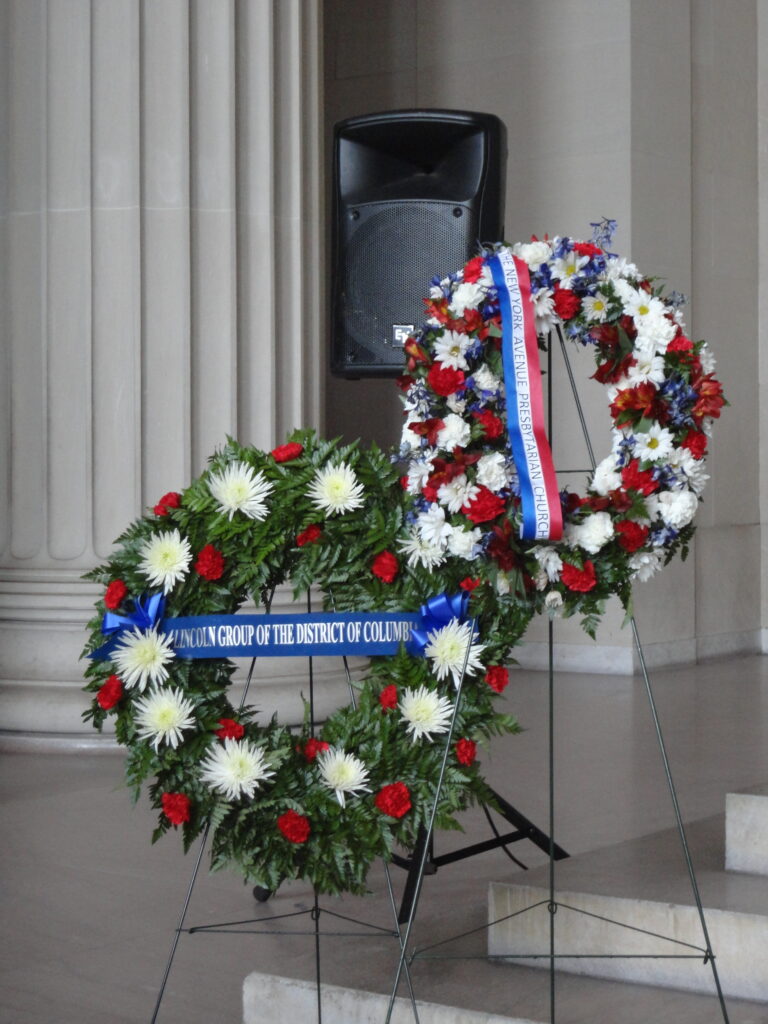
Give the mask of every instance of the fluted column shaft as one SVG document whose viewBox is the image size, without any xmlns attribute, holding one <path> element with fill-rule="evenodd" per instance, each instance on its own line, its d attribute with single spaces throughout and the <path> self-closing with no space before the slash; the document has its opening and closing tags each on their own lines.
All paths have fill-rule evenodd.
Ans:
<svg viewBox="0 0 768 1024">
<path fill-rule="evenodd" d="M 293 426 L 318 424 L 320 417 L 321 258 L 320 3 L 311 0 L 9 0 L 2 5 L 1 143 L 0 230 L 4 345 L 0 392 L 0 470 L 8 484 L 0 494 L 0 730 L 77 735 L 83 703 L 78 657 L 95 592 L 80 574 L 107 556 L 112 542 L 130 520 L 168 491 L 183 488 L 226 434 L 270 448 Z"/>
</svg>

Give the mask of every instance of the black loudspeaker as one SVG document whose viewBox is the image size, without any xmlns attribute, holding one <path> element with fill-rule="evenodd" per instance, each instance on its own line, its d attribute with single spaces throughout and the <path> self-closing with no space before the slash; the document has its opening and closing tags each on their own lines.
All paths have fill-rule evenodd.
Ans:
<svg viewBox="0 0 768 1024">
<path fill-rule="evenodd" d="M 507 131 L 500 119 L 491 114 L 440 110 L 407 110 L 378 113 L 338 122 L 334 131 L 331 369 L 334 374 L 348 378 L 397 376 L 403 372 L 403 344 L 425 320 L 423 298 L 428 295 L 432 278 L 454 272 L 476 253 L 479 243 L 502 240 Z"/>
</svg>

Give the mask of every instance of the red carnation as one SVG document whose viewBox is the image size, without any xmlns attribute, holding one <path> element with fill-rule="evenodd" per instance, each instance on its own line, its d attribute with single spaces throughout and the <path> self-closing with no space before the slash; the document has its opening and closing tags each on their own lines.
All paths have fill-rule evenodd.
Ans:
<svg viewBox="0 0 768 1024">
<path fill-rule="evenodd" d="M 469 260 L 465 266 L 463 272 L 463 280 L 467 283 L 476 283 L 482 275 L 484 259 L 481 255 Z"/>
<path fill-rule="evenodd" d="M 245 730 L 244 726 L 233 719 L 229 718 L 222 718 L 217 721 L 221 728 L 215 731 L 215 735 L 223 740 L 230 739 L 239 740 L 244 736 Z"/>
<path fill-rule="evenodd" d="M 321 535 L 321 529 L 319 525 L 315 524 L 311 524 L 304 531 L 297 535 L 296 540 L 296 546 L 301 547 L 310 543 L 315 543 Z"/>
<path fill-rule="evenodd" d="M 553 303 L 554 309 L 560 319 L 564 321 L 572 318 L 581 310 L 581 299 L 572 291 L 567 289 L 563 289 L 556 285 L 554 290 Z"/>
<path fill-rule="evenodd" d="M 126 584 L 121 579 L 111 581 L 106 589 L 104 597 L 104 604 L 107 609 L 113 611 L 117 609 L 125 598 L 128 592 Z"/>
<path fill-rule="evenodd" d="M 304 446 L 299 443 L 291 442 L 277 447 L 270 452 L 277 463 L 281 463 L 293 460 L 302 454 L 304 450 Z"/>
<path fill-rule="evenodd" d="M 388 551 L 383 551 L 377 555 L 373 562 L 371 569 L 372 573 L 384 582 L 389 584 L 393 582 L 399 571 L 399 564 L 395 555 Z"/>
<path fill-rule="evenodd" d="M 382 788 L 376 796 L 374 802 L 377 808 L 385 814 L 394 818 L 402 818 L 411 808 L 410 792 L 404 782 L 396 782 Z"/>
<path fill-rule="evenodd" d="M 303 755 L 308 762 L 313 762 L 319 754 L 329 749 L 330 743 L 320 740 L 311 737 L 306 743 L 303 750 Z"/>
<path fill-rule="evenodd" d="M 667 345 L 667 352 L 689 352 L 693 350 L 694 346 L 692 341 L 681 332 Z"/>
<path fill-rule="evenodd" d="M 577 592 L 587 592 L 594 588 L 597 582 L 593 563 L 587 559 L 581 569 L 569 563 L 564 562 L 561 570 L 561 580 L 566 587 L 571 590 Z"/>
<path fill-rule="evenodd" d="M 592 256 L 601 254 L 603 250 L 598 246 L 592 243 L 578 242 L 573 243 L 573 250 L 579 255 L 592 257 Z"/>
<path fill-rule="evenodd" d="M 649 495 L 658 489 L 658 482 L 654 479 L 652 470 L 639 470 L 639 459 L 633 459 L 628 465 L 621 470 L 621 474 L 623 487 L 627 490 L 634 490 L 644 495 Z"/>
<path fill-rule="evenodd" d="M 389 684 L 383 688 L 379 696 L 379 702 L 382 708 L 386 710 L 393 710 L 397 705 L 398 698 L 397 695 L 397 689 L 395 684 Z"/>
<path fill-rule="evenodd" d="M 122 698 L 124 693 L 124 688 L 121 680 L 115 675 L 111 675 L 101 687 L 98 692 L 96 698 L 98 703 L 103 710 L 109 710 L 118 704 Z"/>
<path fill-rule="evenodd" d="M 476 578 L 466 577 L 459 583 L 459 587 L 467 592 L 471 592 L 477 588 L 481 583 L 481 578 Z"/>
<path fill-rule="evenodd" d="M 495 692 L 500 693 L 505 689 L 509 682 L 509 675 L 507 667 L 501 666 L 491 666 L 486 670 L 485 681 Z"/>
<path fill-rule="evenodd" d="M 472 412 L 472 416 L 481 424 L 486 438 L 490 440 L 495 439 L 501 436 L 503 432 L 503 423 L 501 419 L 495 415 L 488 409 Z"/>
<path fill-rule="evenodd" d="M 474 762 L 476 757 L 477 745 L 474 741 L 463 738 L 456 743 L 455 750 L 457 760 L 463 765 L 468 766 Z"/>
<path fill-rule="evenodd" d="M 505 510 L 505 500 L 491 492 L 486 486 L 481 486 L 473 499 L 467 504 L 463 506 L 461 511 L 473 522 L 477 524 L 493 520 Z"/>
<path fill-rule="evenodd" d="M 278 828 L 285 838 L 293 843 L 300 844 L 306 842 L 311 832 L 311 828 L 308 818 L 299 814 L 291 809 L 278 817 L 277 822 Z"/>
<path fill-rule="evenodd" d="M 163 793 L 161 798 L 162 808 L 164 814 L 174 826 L 182 824 L 190 819 L 191 800 L 188 796 L 182 793 Z"/>
<path fill-rule="evenodd" d="M 223 575 L 225 563 L 222 553 L 209 543 L 200 552 L 194 566 L 197 573 L 207 580 L 212 581 L 219 579 Z"/>
<path fill-rule="evenodd" d="M 436 394 L 446 397 L 451 395 L 463 388 L 465 383 L 465 376 L 462 370 L 443 365 L 441 362 L 434 362 L 427 375 L 427 380 L 430 387 Z"/>
<path fill-rule="evenodd" d="M 707 435 L 703 432 L 692 429 L 690 429 L 683 440 L 681 446 L 689 451 L 694 459 L 699 460 L 705 456 L 707 448 Z"/>
<path fill-rule="evenodd" d="M 163 516 L 167 515 L 169 510 L 180 506 L 181 496 L 178 492 L 167 492 L 154 507 L 154 514 L 158 516 Z"/>
<path fill-rule="evenodd" d="M 623 520 L 615 523 L 615 530 L 618 535 L 619 542 L 622 548 L 630 553 L 635 552 L 644 545 L 647 539 L 649 531 L 649 527 L 640 524 L 632 520 Z"/>
</svg>

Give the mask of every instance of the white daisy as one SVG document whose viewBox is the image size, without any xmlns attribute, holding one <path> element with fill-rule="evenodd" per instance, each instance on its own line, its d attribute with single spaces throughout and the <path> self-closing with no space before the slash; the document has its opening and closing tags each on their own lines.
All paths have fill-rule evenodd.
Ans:
<svg viewBox="0 0 768 1024">
<path fill-rule="evenodd" d="M 444 365 L 455 369 L 468 370 L 468 365 L 465 354 L 472 340 L 469 336 L 452 331 L 445 331 L 442 336 L 436 339 L 433 347 L 435 359 Z"/>
<path fill-rule="evenodd" d="M 355 795 L 357 791 L 370 791 L 370 787 L 366 784 L 368 780 L 368 772 L 363 762 L 352 754 L 347 753 L 342 749 L 332 747 L 318 755 L 316 762 L 321 775 L 322 784 L 333 790 L 340 805 L 344 808 L 346 794 Z"/>
<path fill-rule="evenodd" d="M 117 674 L 128 689 L 135 687 L 142 693 L 148 683 L 156 685 L 165 681 L 169 674 L 165 665 L 175 657 L 170 635 L 158 634 L 156 627 L 142 633 L 137 629 L 121 637 L 121 644 L 111 653 L 110 658 L 117 670 Z"/>
<path fill-rule="evenodd" d="M 608 313 L 609 300 L 602 292 L 598 291 L 593 295 L 584 296 L 582 302 L 583 311 L 588 320 L 602 322 L 606 320 Z"/>
<path fill-rule="evenodd" d="M 420 565 L 428 569 L 433 569 L 445 562 L 445 555 L 443 546 L 428 543 L 416 532 L 411 532 L 407 537 L 399 542 L 399 549 L 407 558 L 407 563 L 411 568 Z"/>
<path fill-rule="evenodd" d="M 472 643 L 473 637 L 472 623 L 466 622 L 462 623 L 455 617 L 445 626 L 428 633 L 428 641 L 424 653 L 432 661 L 432 668 L 438 680 L 442 680 L 449 675 L 453 676 L 454 685 L 459 685 L 466 661 L 466 675 L 474 675 L 482 666 L 479 657 L 486 645 Z"/>
<path fill-rule="evenodd" d="M 471 427 L 465 418 L 452 412 L 446 415 L 443 420 L 444 425 L 437 433 L 437 445 L 440 449 L 451 451 L 458 446 L 463 448 L 469 443 L 471 435 Z"/>
<path fill-rule="evenodd" d="M 666 458 L 672 453 L 674 446 L 674 438 L 671 432 L 657 423 L 653 423 L 647 431 L 634 434 L 635 439 L 634 454 L 642 461 L 646 462 L 651 461 L 655 462 Z"/>
<path fill-rule="evenodd" d="M 561 288 L 566 289 L 570 289 L 579 270 L 589 262 L 589 257 L 579 255 L 575 250 L 554 261 L 552 267 L 552 273 L 554 278 L 559 280 Z"/>
<path fill-rule="evenodd" d="M 437 493 L 438 501 L 447 508 L 450 512 L 457 513 L 477 495 L 479 488 L 468 480 L 465 474 L 461 474 L 450 481 L 440 486 Z"/>
<path fill-rule="evenodd" d="M 664 360 L 661 356 L 635 353 L 635 364 L 629 368 L 627 375 L 627 382 L 631 387 L 649 380 L 657 385 L 661 384 L 665 378 Z"/>
<path fill-rule="evenodd" d="M 443 733 L 448 731 L 453 713 L 453 705 L 448 698 L 439 696 L 437 692 L 422 686 L 417 689 L 406 688 L 398 705 L 401 715 L 409 723 L 405 732 L 410 733 L 414 742 L 423 737 L 432 740 L 431 733 Z"/>
<path fill-rule="evenodd" d="M 330 464 L 317 471 L 315 478 L 307 493 L 315 507 L 331 514 L 355 510 L 364 504 L 364 490 L 353 469 L 345 461 L 337 465 Z"/>
<path fill-rule="evenodd" d="M 178 528 L 152 537 L 145 542 L 139 553 L 143 558 L 138 568 L 154 586 L 161 586 L 166 594 L 172 589 L 176 582 L 182 580 L 187 574 L 188 567 L 192 557 L 189 541 L 181 537 Z"/>
<path fill-rule="evenodd" d="M 532 296 L 533 300 L 535 319 L 535 327 L 538 335 L 542 335 L 547 333 L 552 329 L 554 317 L 554 304 L 553 300 L 554 294 L 553 290 L 545 288 L 540 289 Z"/>
<path fill-rule="evenodd" d="M 273 489 L 273 485 L 266 479 L 260 470 L 257 474 L 253 467 L 243 462 L 238 461 L 228 465 L 221 473 L 211 473 L 209 480 L 209 488 L 212 495 L 218 503 L 218 511 L 224 514 L 231 520 L 236 511 L 242 511 L 247 517 L 259 521 L 265 520 L 267 513 L 267 507 L 264 500 Z"/>
<path fill-rule="evenodd" d="M 268 769 L 264 750 L 246 739 L 237 740 L 229 737 L 211 749 L 201 766 L 201 780 L 211 789 L 222 794 L 227 800 L 234 800 L 244 795 L 252 797 L 262 781 L 272 776 L 274 772 Z"/>
<path fill-rule="evenodd" d="M 182 730 L 195 726 L 194 704 L 184 697 L 180 689 L 163 689 L 153 688 L 146 696 L 138 699 L 135 704 L 136 712 L 135 722 L 139 730 L 139 738 L 143 740 L 152 740 L 151 745 L 157 752 L 162 742 L 175 749 L 182 738 Z"/>
</svg>

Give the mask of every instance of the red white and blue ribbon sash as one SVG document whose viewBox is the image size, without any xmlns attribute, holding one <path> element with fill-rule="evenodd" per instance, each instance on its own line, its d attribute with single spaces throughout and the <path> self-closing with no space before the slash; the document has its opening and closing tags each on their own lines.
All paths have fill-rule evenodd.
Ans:
<svg viewBox="0 0 768 1024">
<path fill-rule="evenodd" d="M 506 249 L 502 249 L 488 260 L 499 297 L 502 325 L 502 351 L 509 440 L 520 481 L 523 520 L 520 535 L 523 540 L 559 540 L 562 535 L 562 512 L 556 476 L 545 427 L 540 365 L 528 266 Z"/>
</svg>

